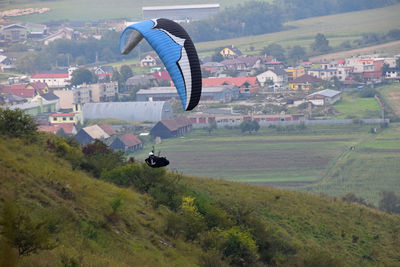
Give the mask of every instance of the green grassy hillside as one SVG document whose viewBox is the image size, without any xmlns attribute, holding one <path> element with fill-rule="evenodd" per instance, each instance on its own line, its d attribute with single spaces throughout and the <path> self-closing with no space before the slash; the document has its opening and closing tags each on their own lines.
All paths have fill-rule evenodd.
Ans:
<svg viewBox="0 0 400 267">
<path fill-rule="evenodd" d="M 19 266 L 222 266 L 228 263 L 240 265 L 241 259 L 272 265 L 307 266 L 374 266 L 378 265 L 395 266 L 400 262 L 400 236 L 398 232 L 400 217 L 364 207 L 309 194 L 292 192 L 225 181 L 185 176 L 172 172 L 165 173 L 130 164 L 101 177 L 127 185 L 127 181 L 133 179 L 133 184 L 125 187 L 119 187 L 92 177 L 82 170 L 72 168 L 76 158 L 70 157 L 68 161 L 58 156 L 60 151 L 71 152 L 67 145 L 59 145 L 55 153 L 43 137 L 33 145 L 25 141 L 2 136 L 0 143 L 0 197 L 3 222 L 12 219 L 4 216 L 7 202 L 19 207 L 34 222 L 49 218 L 50 222 L 47 226 L 51 242 L 57 246 L 50 250 L 39 250 L 37 254 L 19 257 Z M 3 236 L 0 249 L 2 262 L 11 263 L 14 253 L 4 238 L 7 234 L 3 223 L 2 228 Z M 157 189 L 156 181 L 162 182 L 160 176 L 170 181 Z M 168 192 L 172 194 L 170 200 L 160 198 Z M 132 176 L 124 176 L 124 170 L 133 170 Z M 170 203 L 182 203 L 174 207 Z M 155 203 L 167 203 L 162 206 Z M 150 190 L 144 188 L 146 183 Z"/>
<path fill-rule="evenodd" d="M 374 32 L 379 33 L 386 32 L 392 29 L 396 29 L 400 27 L 400 21 L 397 16 L 400 12 L 400 3 L 393 6 L 370 10 L 339 14 L 327 16 L 311 18 L 289 22 L 285 24 L 289 30 L 268 34 L 217 41 L 197 43 L 196 48 L 203 53 L 213 53 L 216 48 L 232 44 L 247 53 L 259 53 L 265 47 L 272 43 L 277 43 L 285 47 L 299 45 L 308 47 L 314 41 L 316 33 L 323 33 L 329 41 L 330 46 L 336 46 L 347 40 L 351 41 L 360 38 L 363 33 Z M 397 53 L 399 52 L 397 44 L 396 49 L 386 48 L 390 51 Z M 250 47 L 254 47 L 254 51 L 251 51 Z"/>
</svg>

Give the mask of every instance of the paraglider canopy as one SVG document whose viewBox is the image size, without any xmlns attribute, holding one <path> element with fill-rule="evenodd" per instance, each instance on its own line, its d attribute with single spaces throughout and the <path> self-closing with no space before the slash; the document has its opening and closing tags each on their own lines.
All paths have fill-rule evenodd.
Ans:
<svg viewBox="0 0 400 267">
<path fill-rule="evenodd" d="M 180 97 L 184 110 L 188 111 L 196 107 L 200 99 L 202 88 L 201 69 L 197 53 L 193 43 L 186 31 L 178 24 L 171 20 L 160 18 L 162 19 L 148 20 L 133 24 L 125 28 L 120 39 L 120 50 L 122 54 L 128 54 L 144 37 L 156 52 L 164 64 L 171 77 Z"/>
</svg>

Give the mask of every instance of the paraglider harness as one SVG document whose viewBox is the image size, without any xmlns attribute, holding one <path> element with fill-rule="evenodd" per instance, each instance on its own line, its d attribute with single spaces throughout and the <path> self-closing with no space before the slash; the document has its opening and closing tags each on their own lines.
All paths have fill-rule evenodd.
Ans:
<svg viewBox="0 0 400 267">
<path fill-rule="evenodd" d="M 153 148 L 151 152 L 149 153 L 149 157 L 145 159 L 145 161 L 147 164 L 149 166 L 153 168 L 165 167 L 165 166 L 169 165 L 169 161 L 164 157 L 160 157 L 160 150 L 157 157 L 156 155 L 155 157 L 154 152 L 154 145 Z"/>
</svg>

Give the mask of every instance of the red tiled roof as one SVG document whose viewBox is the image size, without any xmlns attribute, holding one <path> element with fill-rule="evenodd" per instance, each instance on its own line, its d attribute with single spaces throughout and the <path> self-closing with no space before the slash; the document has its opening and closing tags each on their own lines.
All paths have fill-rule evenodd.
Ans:
<svg viewBox="0 0 400 267">
<path fill-rule="evenodd" d="M 23 98 L 31 98 L 34 96 L 35 92 L 35 90 L 31 89 L 26 89 L 27 84 L 16 84 L 12 85 L 4 85 L 0 87 L 2 92 L 14 95 L 16 95 Z"/>
<path fill-rule="evenodd" d="M 171 81 L 171 78 L 168 72 L 166 71 L 160 71 L 162 72 L 157 72 L 151 73 L 152 76 L 159 80 L 166 80 Z"/>
<path fill-rule="evenodd" d="M 41 90 L 46 89 L 47 85 L 47 84 L 43 82 L 38 81 L 36 82 L 32 82 L 27 85 L 27 86 L 30 85 L 35 89 L 37 90 Z"/>
<path fill-rule="evenodd" d="M 74 126 L 75 128 L 74 123 L 56 123 L 58 124 L 46 125 L 42 125 L 38 126 L 38 130 L 40 131 L 49 132 L 55 134 L 62 128 L 66 134 L 73 134 Z"/>
<path fill-rule="evenodd" d="M 226 84 L 233 85 L 240 87 L 241 86 L 247 82 L 248 83 L 252 86 L 257 86 L 257 78 L 255 77 L 227 77 L 223 78 L 203 78 L 202 81 L 203 86 L 215 86 L 222 85 Z"/>
<path fill-rule="evenodd" d="M 104 129 L 102 130 L 105 131 L 108 135 L 112 136 L 110 135 L 115 135 L 116 133 L 111 127 L 111 126 L 107 124 L 102 124 L 104 125 L 100 125 L 100 128 Z"/>
<path fill-rule="evenodd" d="M 293 80 L 292 83 L 310 83 L 321 82 L 322 80 L 316 77 L 306 74 L 304 75 L 299 77 Z"/>
<path fill-rule="evenodd" d="M 76 114 L 74 113 L 54 113 L 49 115 L 52 117 L 60 117 L 73 116 Z"/>
<path fill-rule="evenodd" d="M 118 138 L 127 146 L 134 146 L 142 143 L 140 139 L 135 136 L 131 133 L 127 133 L 123 135 L 119 137 Z"/>
<path fill-rule="evenodd" d="M 41 79 L 58 78 L 63 78 L 67 79 L 69 78 L 69 74 L 67 73 L 55 73 L 53 74 L 36 74 L 31 77 L 33 79 Z"/>
</svg>

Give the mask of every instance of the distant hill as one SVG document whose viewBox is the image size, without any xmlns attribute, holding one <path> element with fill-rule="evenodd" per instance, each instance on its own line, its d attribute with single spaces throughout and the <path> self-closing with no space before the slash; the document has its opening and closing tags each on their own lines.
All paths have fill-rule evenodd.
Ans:
<svg viewBox="0 0 400 267">
<path fill-rule="evenodd" d="M 13 264 L 13 254 L 20 265 L 51 266 L 220 266 L 228 265 L 243 266 L 245 262 L 252 264 L 314 266 L 396 266 L 400 255 L 400 239 L 398 233 L 400 217 L 358 205 L 313 195 L 223 181 L 185 176 L 178 173 L 151 169 L 141 164 L 129 164 L 102 172 L 100 180 L 82 170 L 88 164 L 74 145 L 50 135 L 40 137 L 31 144 L 26 140 L 0 136 L 0 199 L 2 242 L 0 254 L 8 256 L 0 258 L 9 266 Z M 17 257 L 17 251 L 12 249 L 16 243 L 3 243 L 13 238 L 15 232 L 36 233 L 43 239 L 35 239 L 36 244 L 48 244 L 37 251 L 26 256 Z M 19 220 L 25 222 L 17 227 L 11 222 Z M 32 234 L 21 238 L 32 241 Z M 27 231 L 31 225 L 36 226 Z"/>
</svg>

